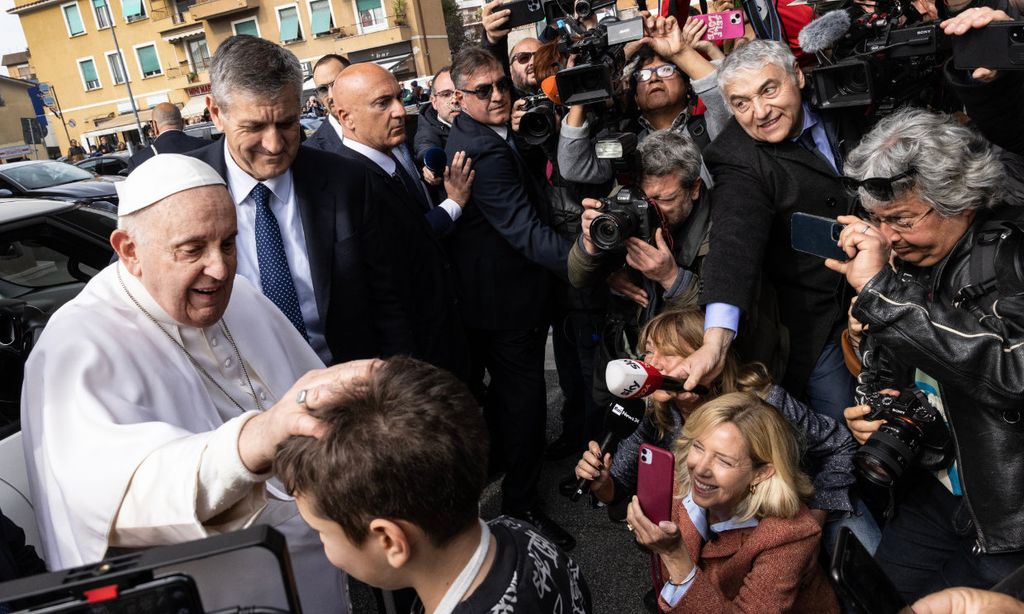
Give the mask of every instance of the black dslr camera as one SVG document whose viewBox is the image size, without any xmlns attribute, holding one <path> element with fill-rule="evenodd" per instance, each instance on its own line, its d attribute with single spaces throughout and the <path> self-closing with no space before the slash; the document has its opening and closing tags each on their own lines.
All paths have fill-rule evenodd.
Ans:
<svg viewBox="0 0 1024 614">
<path fill-rule="evenodd" d="M 641 191 L 623 188 L 612 198 L 602 198 L 601 214 L 592 223 L 590 229 L 591 240 L 597 248 L 603 251 L 623 251 L 628 238 L 635 237 L 651 244 L 655 244 L 655 230 L 662 225 L 661 214 L 655 205 L 649 201 Z"/>
<path fill-rule="evenodd" d="M 952 459 L 952 439 L 949 429 L 940 413 L 928 401 L 924 393 L 915 388 L 904 388 L 898 398 L 875 391 L 863 396 L 861 403 L 871 406 L 871 411 L 864 419 L 886 421 L 855 454 L 854 463 L 861 474 L 871 482 L 884 487 L 891 487 L 913 461 L 926 470 L 936 470 L 946 467 Z"/>
<path fill-rule="evenodd" d="M 545 93 L 522 98 L 524 102 L 523 108 L 525 112 L 520 121 L 519 134 L 526 142 L 532 145 L 538 145 L 544 142 L 554 133 L 556 128 L 554 104 Z"/>
</svg>

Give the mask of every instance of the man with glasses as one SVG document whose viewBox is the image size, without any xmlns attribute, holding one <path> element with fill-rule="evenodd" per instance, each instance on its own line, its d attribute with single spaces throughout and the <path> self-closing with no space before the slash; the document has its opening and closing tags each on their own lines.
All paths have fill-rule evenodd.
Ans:
<svg viewBox="0 0 1024 614">
<path fill-rule="evenodd" d="M 1008 189 L 1008 172 L 995 147 L 974 131 L 949 116 L 918 110 L 903 110 L 881 121 L 849 156 L 844 170 L 868 214 L 867 221 L 848 215 L 837 218 L 846 225 L 838 242 L 850 258 L 846 261 L 826 260 L 827 267 L 842 274 L 858 295 L 850 316 L 867 329 L 859 350 L 866 372 L 876 371 L 880 352 L 890 356 L 886 387 L 919 389 L 942 415 L 952 432 L 953 459 L 931 472 L 913 466 L 895 482 L 895 510 L 886 524 L 875 558 L 909 603 L 930 592 L 952 586 L 989 587 L 1024 565 L 1024 442 L 1020 425 L 1024 396 L 1024 244 L 1021 229 L 1023 196 Z M 854 436 L 863 444 L 882 423 L 864 420 L 868 406 L 847 408 L 845 416 Z"/>
<path fill-rule="evenodd" d="M 506 474 L 502 484 L 502 512 L 528 521 L 565 550 L 572 548 L 576 540 L 541 511 L 537 488 L 545 444 L 546 398 L 544 359 L 550 278 L 552 273 L 565 280 L 570 242 L 557 234 L 541 217 L 548 209 L 545 183 L 527 167 L 510 127 L 512 83 L 495 57 L 479 46 L 461 49 L 453 61 L 451 75 L 463 110 L 454 120 L 447 146 L 449 159 L 462 150 L 472 159 L 476 177 L 471 190 L 470 201 L 450 238 L 449 247 L 455 264 L 463 317 L 474 365 L 470 385 L 483 402 L 492 442 L 492 473 L 503 468 Z M 483 383 L 485 369 L 491 379 L 485 393 Z"/>
<path fill-rule="evenodd" d="M 414 153 L 419 166 L 424 164 L 423 156 L 429 148 L 445 148 L 454 117 L 461 111 L 450 73 L 450 66 L 444 66 L 437 72 L 432 80 L 433 85 L 431 89 L 429 103 L 422 105 L 419 111 L 419 119 L 414 140 Z M 427 175 L 428 169 L 423 173 L 426 180 L 434 185 L 438 184 L 441 178 L 435 177 L 433 182 Z"/>
<path fill-rule="evenodd" d="M 848 289 L 839 276 L 821 266 L 819 258 L 791 249 L 790 218 L 797 211 L 831 218 L 853 212 L 856 203 L 840 184 L 844 146 L 853 146 L 859 136 L 856 130 L 842 121 L 842 116 L 815 112 L 803 99 L 801 89 L 806 82 L 786 44 L 761 40 L 748 43 L 728 56 L 719 70 L 718 82 L 734 117 L 703 155 L 716 181 L 712 194 L 712 231 L 700 302 L 706 306 L 705 344 L 686 360 L 677 374 L 687 378 L 686 389 L 715 378 L 735 337 L 744 359 L 776 363 L 784 372 L 783 385 L 815 409 L 839 421 L 853 396 L 853 381 L 843 362 L 839 341 L 848 303 Z M 778 322 L 788 330 L 789 358 L 780 355 L 787 335 L 767 335 L 757 327 L 759 311 L 775 300 L 765 294 L 777 294 Z"/>
<path fill-rule="evenodd" d="M 314 134 L 305 142 L 306 146 L 334 153 L 340 153 L 344 139 L 342 128 L 336 117 L 337 112 L 334 108 L 334 101 L 331 92 L 331 86 L 344 69 L 350 66 L 350 62 L 342 56 L 335 54 L 327 54 L 319 59 L 313 67 L 313 78 L 316 89 L 316 95 L 327 111 L 327 116 Z"/>
</svg>

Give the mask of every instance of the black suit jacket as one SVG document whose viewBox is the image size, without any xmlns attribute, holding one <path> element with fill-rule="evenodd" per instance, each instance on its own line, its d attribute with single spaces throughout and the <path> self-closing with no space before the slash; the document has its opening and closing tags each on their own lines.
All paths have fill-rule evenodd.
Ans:
<svg viewBox="0 0 1024 614">
<path fill-rule="evenodd" d="M 395 273 L 397 287 L 402 306 L 410 315 L 415 343 L 411 352 L 413 356 L 447 369 L 460 376 L 466 375 L 466 348 L 458 305 L 454 273 L 446 250 L 440 239 L 432 230 L 420 207 L 399 180 L 390 176 L 373 161 L 352 149 L 343 146 L 341 158 L 365 170 L 367 181 L 367 193 L 372 194 L 373 204 L 389 238 L 389 252 L 387 257 Z"/>
<path fill-rule="evenodd" d="M 826 268 L 821 258 L 791 249 L 791 215 L 798 211 L 831 218 L 854 212 L 855 202 L 840 184 L 836 171 L 820 156 L 789 140 L 775 144 L 757 141 L 749 136 L 733 118 L 702 155 L 714 179 L 710 249 L 703 268 L 701 303 L 727 303 L 741 307 L 748 315 L 758 302 L 759 289 L 764 282 L 772 285 L 778 296 L 779 319 L 789 332 L 790 354 L 783 385 L 799 396 L 803 389 L 820 353 L 836 323 L 845 317 L 849 294 L 844 277 Z M 834 118 L 821 114 L 840 157 L 856 145 L 857 135 L 844 139 L 854 128 L 837 124 Z M 740 335 L 757 335 L 757 331 L 747 330 Z"/>
<path fill-rule="evenodd" d="M 304 143 L 305 146 L 336 154 L 341 155 L 344 147 L 340 138 L 326 116 L 318 129 Z"/>
<path fill-rule="evenodd" d="M 332 154 L 301 146 L 292 167 L 294 189 L 305 238 L 317 308 L 325 329 L 325 337 L 335 363 L 356 359 L 407 353 L 415 347 L 408 313 L 400 302 L 392 267 L 388 265 L 389 233 L 382 232 L 377 210 L 372 204 L 373 194 L 367 191 L 366 173 L 363 168 Z M 218 141 L 189 154 L 206 162 L 227 180 L 224 143 Z"/>
<path fill-rule="evenodd" d="M 168 130 L 158 135 L 151 145 L 141 149 L 131 156 L 129 163 L 129 172 L 150 158 L 154 156 L 154 146 L 157 153 L 174 153 L 183 154 L 209 145 L 210 141 L 202 138 L 190 136 L 179 130 Z"/>
<path fill-rule="evenodd" d="M 498 330 L 533 328 L 544 324 L 546 302 L 551 271 L 567 281 L 567 260 L 571 242 L 556 233 L 542 218 L 548 207 L 542 178 L 530 172 L 520 154 L 491 128 L 474 120 L 464 112 L 455 119 L 446 147 L 449 160 L 459 151 L 466 151 L 476 173 L 470 201 L 451 236 L 451 247 L 458 274 L 464 321 L 468 327 Z"/>
</svg>

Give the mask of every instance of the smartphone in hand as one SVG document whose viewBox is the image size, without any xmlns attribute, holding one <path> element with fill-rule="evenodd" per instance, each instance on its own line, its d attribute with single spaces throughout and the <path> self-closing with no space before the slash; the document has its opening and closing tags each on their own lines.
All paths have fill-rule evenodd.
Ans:
<svg viewBox="0 0 1024 614">
<path fill-rule="evenodd" d="M 707 23 L 707 30 L 701 39 L 713 42 L 717 41 L 741 38 L 744 33 L 743 13 L 739 10 L 732 10 L 723 12 L 693 15 L 692 18 Z"/>
<path fill-rule="evenodd" d="M 797 212 L 792 215 L 791 222 L 791 246 L 795 250 L 824 258 L 830 258 L 840 261 L 848 261 L 848 256 L 837 244 L 840 234 L 845 226 L 834 219 Z"/>
<path fill-rule="evenodd" d="M 674 474 L 675 460 L 673 454 L 665 449 L 647 444 L 640 446 L 638 470 L 637 495 L 641 509 L 646 517 L 654 524 L 664 521 L 669 521 L 671 517 L 672 497 L 674 486 Z"/>
</svg>

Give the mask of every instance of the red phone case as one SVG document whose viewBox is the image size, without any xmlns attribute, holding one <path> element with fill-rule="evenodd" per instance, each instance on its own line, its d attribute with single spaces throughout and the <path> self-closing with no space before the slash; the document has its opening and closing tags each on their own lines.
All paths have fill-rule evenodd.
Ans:
<svg viewBox="0 0 1024 614">
<path fill-rule="evenodd" d="M 638 461 L 638 473 L 637 494 L 641 508 L 645 516 L 655 524 L 670 520 L 674 482 L 674 472 L 675 460 L 672 453 L 661 448 L 647 444 L 643 444 L 640 449 Z"/>
</svg>

